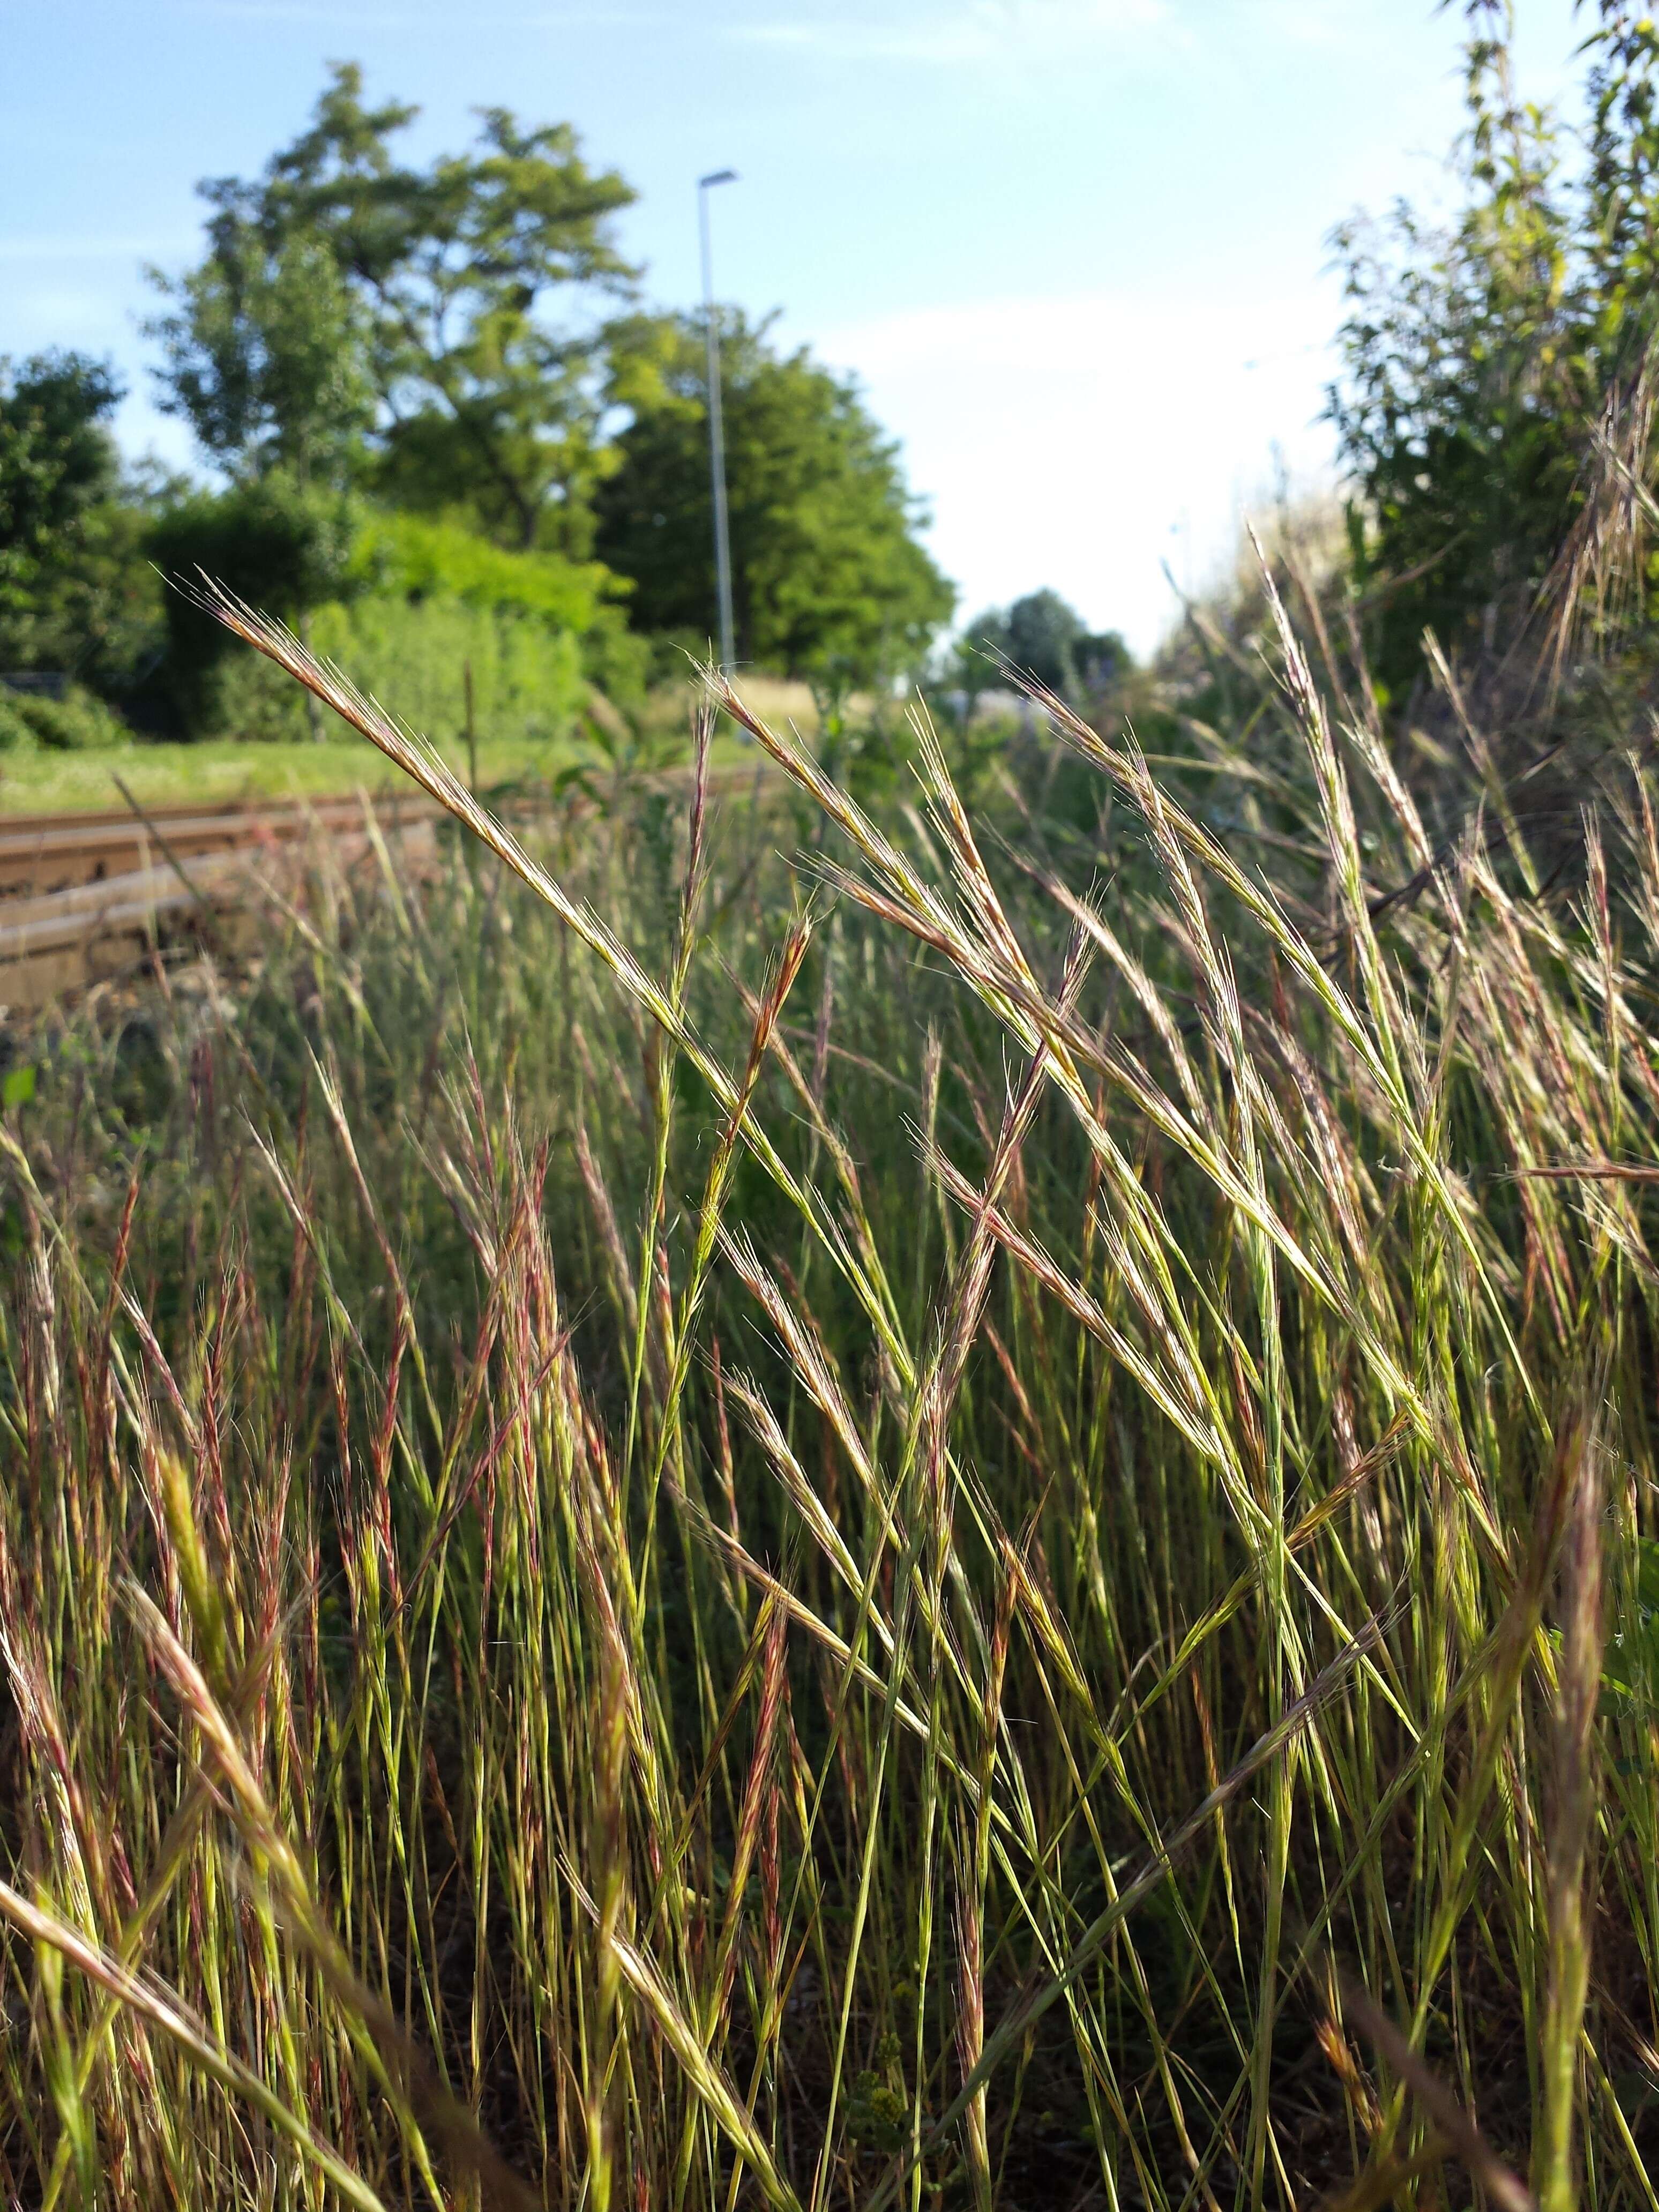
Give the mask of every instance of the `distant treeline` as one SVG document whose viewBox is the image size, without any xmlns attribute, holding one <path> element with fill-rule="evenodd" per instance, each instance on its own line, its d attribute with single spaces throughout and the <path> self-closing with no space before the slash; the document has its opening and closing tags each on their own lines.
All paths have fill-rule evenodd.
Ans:
<svg viewBox="0 0 1659 2212">
<path fill-rule="evenodd" d="M 108 702 L 141 727 L 179 735 L 289 733 L 303 709 L 240 663 L 162 578 L 205 569 L 349 660 L 364 682 L 395 670 L 405 712 L 453 720 L 464 663 L 471 663 L 479 709 L 497 730 L 566 726 L 588 680 L 625 699 L 710 636 L 715 607 L 702 322 L 647 310 L 615 238 L 615 217 L 635 197 L 621 175 L 591 168 L 568 125 L 529 128 L 492 109 L 467 152 L 413 168 L 396 151 L 413 107 L 366 103 L 360 70 L 337 65 L 307 129 L 255 178 L 208 180 L 203 257 L 181 276 L 150 271 L 161 304 L 149 325 L 161 404 L 188 424 L 205 471 L 195 483 L 122 467 L 107 426 L 123 391 L 108 365 L 62 350 L 0 368 L 0 671 L 69 674 L 88 697 Z M 917 538 L 923 516 L 854 385 L 728 308 L 720 312 L 738 653 L 744 662 L 846 687 L 917 669 L 955 598 Z"/>
<path fill-rule="evenodd" d="M 0 671 L 75 679 L 71 700 L 25 702 L 38 733 L 66 744 L 106 729 L 112 709 L 141 730 L 184 735 L 299 733 L 307 710 L 238 657 L 162 579 L 205 570 L 299 629 L 434 727 L 455 723 L 469 663 L 479 712 L 502 734 L 568 729 L 591 682 L 625 705 L 707 644 L 715 623 L 703 328 L 700 319 L 649 311 L 615 232 L 633 191 L 619 173 L 591 167 L 569 125 L 531 128 L 492 108 L 467 151 L 411 167 L 398 154 L 413 107 L 368 102 L 358 68 L 337 64 L 307 127 L 254 178 L 208 180 L 203 255 L 181 275 L 154 271 L 157 392 L 191 431 L 204 470 L 194 481 L 121 465 L 107 427 L 122 391 L 108 365 L 61 350 L 0 367 Z M 1468 124 L 1455 152 L 1462 210 L 1437 227 L 1402 205 L 1383 223 L 1356 216 L 1333 234 L 1348 299 L 1330 408 L 1346 485 L 1346 538 L 1324 566 L 1335 648 L 1363 659 L 1382 709 L 1435 679 L 1420 648 L 1428 630 L 1451 665 L 1574 665 L 1645 672 L 1656 580 L 1650 552 L 1659 255 L 1659 32 L 1624 0 L 1589 9 L 1581 111 L 1571 119 L 1518 99 L 1504 0 L 1467 0 Z M 1127 655 L 1047 591 L 975 618 L 939 660 L 955 594 L 919 539 L 923 514 L 856 386 L 730 307 L 720 310 L 738 660 L 811 682 L 841 698 L 927 671 L 954 713 L 1022 670 L 1075 700 L 1110 696 Z M 24 725 L 0 706 L 0 745 Z"/>
</svg>

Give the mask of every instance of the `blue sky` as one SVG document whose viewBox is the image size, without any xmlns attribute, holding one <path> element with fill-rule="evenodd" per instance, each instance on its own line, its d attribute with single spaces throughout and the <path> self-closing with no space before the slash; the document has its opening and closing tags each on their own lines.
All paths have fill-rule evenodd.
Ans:
<svg viewBox="0 0 1659 2212">
<path fill-rule="evenodd" d="M 0 354 L 61 343 L 113 354 L 134 387 L 120 419 L 124 442 L 184 462 L 189 445 L 148 397 L 141 262 L 182 266 L 198 235 L 198 178 L 254 170 L 303 124 L 330 58 L 361 59 L 371 93 L 421 103 L 409 150 L 428 155 L 465 143 L 475 106 L 505 103 L 527 119 L 574 121 L 592 160 L 619 167 L 641 194 L 621 226 L 653 300 L 684 304 L 697 292 L 695 178 L 720 166 L 741 174 L 716 200 L 717 289 L 863 380 L 872 410 L 902 441 L 911 484 L 932 503 L 934 555 L 961 587 L 963 615 L 1046 583 L 1144 649 L 1174 611 L 1160 564 L 1201 582 L 1271 483 L 1275 441 L 1297 483 L 1328 471 L 1328 435 L 1317 421 L 1339 307 L 1324 240 L 1352 207 L 1437 197 L 1459 108 L 1458 19 L 1425 0 L 0 0 Z M 1547 99 L 1568 82 L 1576 19 L 1570 0 L 1520 0 L 1523 87 Z"/>
</svg>

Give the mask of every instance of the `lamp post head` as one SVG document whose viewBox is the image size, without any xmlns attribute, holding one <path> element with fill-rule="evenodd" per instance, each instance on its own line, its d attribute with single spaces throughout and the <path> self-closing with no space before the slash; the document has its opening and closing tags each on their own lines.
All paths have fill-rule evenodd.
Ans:
<svg viewBox="0 0 1659 2212">
<path fill-rule="evenodd" d="M 698 179 L 699 191 L 710 187 L 738 180 L 738 175 L 735 171 L 728 168 L 705 175 Z"/>
</svg>

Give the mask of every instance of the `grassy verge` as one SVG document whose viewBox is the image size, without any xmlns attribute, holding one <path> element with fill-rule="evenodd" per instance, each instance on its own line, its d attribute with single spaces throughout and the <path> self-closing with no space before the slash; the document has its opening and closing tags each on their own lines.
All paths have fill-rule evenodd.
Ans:
<svg viewBox="0 0 1659 2212">
<path fill-rule="evenodd" d="M 329 794 L 390 787 L 398 773 L 337 721 L 338 734 L 315 744 L 136 744 L 114 749 L 0 755 L 0 814 L 88 811 L 118 805 L 118 774 L 143 805 Z M 543 781 L 585 760 L 602 773 L 604 764 L 589 744 L 483 739 L 477 749 L 480 788 Z M 761 678 L 744 684 L 744 694 L 760 712 L 812 733 L 817 725 L 808 688 Z M 642 720 L 648 748 L 689 760 L 687 709 L 684 693 L 653 695 Z M 729 726 L 718 748 L 723 764 L 750 757 Z M 465 778 L 469 769 L 465 745 L 450 742 L 441 749 L 452 767 Z"/>
<path fill-rule="evenodd" d="M 1199 800 L 1077 723 L 972 827 L 939 755 L 922 754 L 927 807 L 872 819 L 758 724 L 786 781 L 723 816 L 650 800 L 513 849 L 485 822 L 426 895 L 321 876 L 307 917 L 277 913 L 253 977 L 179 976 L 147 1012 L 41 1031 L 6 1115 L 0 1248 L 0 1654 L 10 1693 L 0 2182 L 17 2202 L 830 2207 L 1314 2205 L 1360 2180 L 1354 2200 L 1646 2206 L 1658 2149 L 1659 1655 L 1652 1413 L 1659 1275 L 1659 851 L 1644 782 L 1617 779 L 1579 870 L 1543 897 L 1515 838 L 1500 860 L 1477 840 L 1374 920 L 1372 893 L 1419 868 L 1424 830 L 1366 725 L 1337 744 L 1292 653 L 1291 691 L 1251 720 L 1249 783 L 1206 775 Z"/>
<path fill-rule="evenodd" d="M 121 805 L 117 775 L 143 804 L 190 803 L 258 798 L 314 796 L 390 787 L 393 772 L 366 752 L 360 740 L 343 738 L 312 744 L 149 744 L 75 752 L 41 751 L 0 757 L 0 812 L 21 814 L 102 809 Z M 491 743 L 478 746 L 480 784 L 495 784 L 548 776 L 573 759 L 575 749 Z M 450 747 L 449 757 L 462 776 L 468 771 L 464 747 Z"/>
</svg>

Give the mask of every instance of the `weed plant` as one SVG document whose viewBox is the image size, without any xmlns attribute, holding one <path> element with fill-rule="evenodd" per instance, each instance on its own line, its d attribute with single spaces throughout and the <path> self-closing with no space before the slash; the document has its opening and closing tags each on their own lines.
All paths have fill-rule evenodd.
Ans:
<svg viewBox="0 0 1659 2212">
<path fill-rule="evenodd" d="M 27 2206 L 1127 2207 L 1659 2204 L 1659 1644 L 1652 1422 L 1659 1245 L 1659 826 L 1645 769 L 1608 774 L 1572 872 L 1541 886 L 1521 835 L 1435 847 L 1364 704 L 1329 714 L 1287 624 L 1277 744 L 1159 768 L 1048 702 L 1052 739 L 969 820 L 938 744 L 918 734 L 915 787 L 868 812 L 716 681 L 682 818 L 648 810 L 513 841 L 429 754 L 276 631 L 230 605 L 221 612 L 449 805 L 462 828 L 435 883 L 317 881 L 248 979 L 166 997 L 119 1035 L 71 1022 L 7 1091 L 0 1412 L 0 1644 L 5 1687 L 0 2182 Z M 702 772 L 713 709 L 748 726 L 768 774 L 718 810 Z"/>
</svg>

